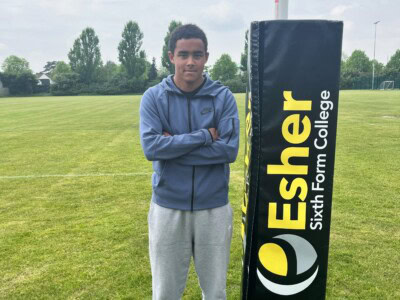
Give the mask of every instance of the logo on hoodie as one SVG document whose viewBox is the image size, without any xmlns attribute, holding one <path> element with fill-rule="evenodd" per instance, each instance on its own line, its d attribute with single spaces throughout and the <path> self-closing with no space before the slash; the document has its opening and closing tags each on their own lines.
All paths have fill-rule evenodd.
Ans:
<svg viewBox="0 0 400 300">
<path fill-rule="evenodd" d="M 212 108 L 210 107 L 206 108 L 205 108 L 201 111 L 201 115 L 203 115 L 207 113 L 212 112 Z"/>
</svg>

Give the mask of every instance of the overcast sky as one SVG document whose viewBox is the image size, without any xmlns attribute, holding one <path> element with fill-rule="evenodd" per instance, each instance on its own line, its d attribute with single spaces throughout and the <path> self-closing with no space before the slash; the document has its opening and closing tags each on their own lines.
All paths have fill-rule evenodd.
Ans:
<svg viewBox="0 0 400 300">
<path fill-rule="evenodd" d="M 163 40 L 171 19 L 198 24 L 206 33 L 209 39 L 210 65 L 223 53 L 229 53 L 238 64 L 244 45 L 244 34 L 251 21 L 270 20 L 274 18 L 274 0 L 196 0 L 167 0 L 161 1 L 145 0 L 11 0 L 0 0 L 0 65 L 8 55 L 17 55 L 28 60 L 33 71 L 40 72 L 47 61 L 58 60 L 68 61 L 67 54 L 76 39 L 84 28 L 92 26 L 99 37 L 103 62 L 110 60 L 118 62 L 117 48 L 124 25 L 130 20 L 136 21 L 144 34 L 143 47 L 150 61 L 154 55 L 159 65 Z M 373 22 L 381 20 L 377 27 L 376 59 L 384 64 L 396 50 L 400 48 L 400 0 L 289 0 L 289 19 L 321 19 L 344 20 L 344 30 L 343 51 L 349 56 L 354 49 L 364 50 L 369 57 L 373 58 L 374 28 Z"/>
</svg>

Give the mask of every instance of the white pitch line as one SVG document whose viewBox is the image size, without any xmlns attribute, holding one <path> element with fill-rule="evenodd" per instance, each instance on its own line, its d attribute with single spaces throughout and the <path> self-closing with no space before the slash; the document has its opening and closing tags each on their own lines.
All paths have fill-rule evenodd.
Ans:
<svg viewBox="0 0 400 300">
<path fill-rule="evenodd" d="M 109 177 L 122 176 L 148 176 L 152 174 L 154 172 L 136 172 L 134 173 L 104 173 L 82 174 L 54 174 L 34 175 L 30 175 L 8 176 L 0 176 L 0 179 L 28 179 L 33 178 L 31 179 L 40 178 L 61 177 L 104 177 L 111 176 Z M 244 171 L 231 171 L 231 173 L 241 173 Z"/>
<path fill-rule="evenodd" d="M 15 179 L 34 178 L 38 178 L 59 177 L 99 177 L 112 176 L 110 177 L 119 176 L 144 176 L 153 174 L 150 172 L 137 172 L 135 173 L 104 173 L 84 174 L 54 174 L 34 175 L 30 175 L 10 176 L 0 176 L 0 179 Z"/>
</svg>

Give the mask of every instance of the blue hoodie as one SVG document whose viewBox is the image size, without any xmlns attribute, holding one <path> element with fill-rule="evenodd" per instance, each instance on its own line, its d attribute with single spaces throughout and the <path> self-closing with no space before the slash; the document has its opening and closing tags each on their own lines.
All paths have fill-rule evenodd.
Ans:
<svg viewBox="0 0 400 300">
<path fill-rule="evenodd" d="M 206 76 L 204 85 L 192 98 L 188 98 L 174 85 L 171 74 L 159 84 L 148 89 L 142 97 L 140 108 L 140 132 L 141 142 L 146 158 L 153 162 L 152 189 L 153 187 L 152 201 L 163 207 L 182 210 L 198 210 L 218 207 L 228 204 L 229 164 L 235 161 L 237 155 L 239 143 L 239 122 L 236 101 L 228 88 Z M 207 128 L 216 128 L 220 136 L 217 140 L 213 141 Z M 173 136 L 163 136 L 164 131 L 169 133 Z"/>
</svg>

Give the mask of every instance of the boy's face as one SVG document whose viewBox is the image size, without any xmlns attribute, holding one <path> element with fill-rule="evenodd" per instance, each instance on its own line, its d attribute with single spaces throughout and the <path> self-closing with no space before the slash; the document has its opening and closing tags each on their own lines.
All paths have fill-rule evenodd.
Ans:
<svg viewBox="0 0 400 300">
<path fill-rule="evenodd" d="M 169 57 L 171 62 L 175 65 L 175 72 L 174 79 L 176 84 L 182 89 L 191 89 L 192 87 L 196 88 L 201 85 L 203 81 L 202 72 L 203 74 L 204 67 L 208 59 L 208 54 L 205 50 L 204 44 L 202 40 L 197 38 L 192 38 L 190 39 L 181 39 L 177 41 L 176 46 L 174 53 L 168 52 Z"/>
</svg>

